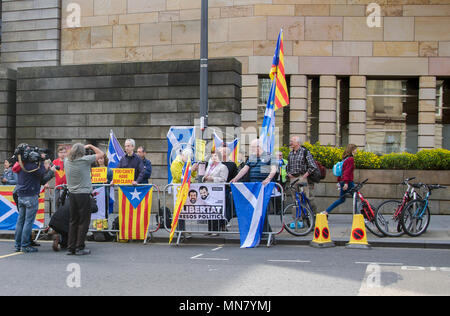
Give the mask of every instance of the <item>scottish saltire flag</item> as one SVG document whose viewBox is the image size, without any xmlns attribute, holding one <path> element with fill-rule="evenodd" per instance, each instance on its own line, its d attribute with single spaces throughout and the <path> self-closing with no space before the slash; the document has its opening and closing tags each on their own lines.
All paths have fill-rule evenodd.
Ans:
<svg viewBox="0 0 450 316">
<path fill-rule="evenodd" d="M 183 208 L 186 201 L 188 197 L 188 193 L 190 188 L 191 178 L 191 162 L 189 159 L 185 164 L 182 171 L 181 187 L 175 187 L 175 191 L 177 195 L 176 201 L 172 218 L 171 229 L 169 239 L 169 244 L 171 243 L 176 229 L 178 224 L 178 221 L 180 213 Z"/>
<path fill-rule="evenodd" d="M 275 111 L 285 106 L 289 105 L 289 97 L 287 85 L 285 77 L 284 53 L 283 36 L 283 30 L 281 29 L 278 37 L 277 44 L 275 52 L 273 59 L 272 66 L 269 74 L 272 81 L 275 81 L 276 85 L 276 91 L 274 101 L 275 107 Z"/>
<path fill-rule="evenodd" d="M 151 208 L 152 202 L 153 185 L 147 185 L 143 186 L 119 186 L 119 238 L 127 240 L 145 240 L 146 238 L 150 223 Z"/>
<path fill-rule="evenodd" d="M 14 186 L 0 186 L 0 230 L 15 230 L 18 217 L 18 213 L 16 205 L 14 201 L 13 196 Z M 44 225 L 45 198 L 45 189 L 42 188 L 39 197 L 39 204 L 38 209 L 35 220 L 33 224 L 33 229 L 41 229 Z"/>
<path fill-rule="evenodd" d="M 108 169 L 111 168 L 116 168 L 118 165 L 121 158 L 125 156 L 125 154 L 120 144 L 116 138 L 112 130 L 111 129 L 110 134 L 107 155 L 109 161 L 108 164 Z"/>
<path fill-rule="evenodd" d="M 172 183 L 172 176 L 171 172 L 170 167 L 172 163 L 175 159 L 184 149 L 189 148 L 194 152 L 195 144 L 195 127 L 177 126 L 172 126 L 168 132 L 167 136 L 168 146 L 167 157 L 168 179 L 168 183 Z"/>
<path fill-rule="evenodd" d="M 238 138 L 231 142 L 226 142 L 226 146 L 230 149 L 230 154 L 229 158 L 231 162 L 232 161 L 236 163 L 238 162 L 238 155 L 240 142 Z M 219 148 L 223 146 L 223 140 L 219 138 L 215 132 L 213 134 L 213 142 L 211 151 L 214 152 Z"/>
<path fill-rule="evenodd" d="M 259 245 L 261 239 L 267 208 L 275 183 L 269 183 L 265 186 L 260 182 L 256 183 L 232 183 L 231 188 L 237 215 L 239 227 L 241 248 L 251 248 Z"/>
<path fill-rule="evenodd" d="M 275 111 L 274 107 L 275 89 L 275 81 L 272 81 L 271 89 L 267 103 L 264 117 L 262 125 L 261 133 L 260 138 L 262 143 L 262 147 L 263 151 L 269 154 L 272 154 L 274 149 L 275 143 Z"/>
</svg>

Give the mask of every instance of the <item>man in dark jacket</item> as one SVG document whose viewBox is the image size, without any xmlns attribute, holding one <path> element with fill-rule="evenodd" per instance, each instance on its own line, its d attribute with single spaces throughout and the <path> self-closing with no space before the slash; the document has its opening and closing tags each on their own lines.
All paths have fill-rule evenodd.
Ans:
<svg viewBox="0 0 450 316">
<path fill-rule="evenodd" d="M 149 180 L 151 176 L 152 170 L 152 166 L 150 160 L 146 159 L 146 151 L 144 147 L 143 146 L 139 146 L 137 150 L 137 155 L 142 159 L 144 166 L 144 176 L 142 182 L 139 183 L 148 184 L 149 182 Z"/>
<path fill-rule="evenodd" d="M 143 183 L 144 174 L 145 168 L 142 159 L 134 152 L 135 146 L 135 141 L 132 139 L 127 139 L 125 142 L 125 149 L 126 155 L 121 159 L 119 163 L 118 168 L 130 168 L 135 169 L 135 173 L 134 178 L 133 185 L 137 185 L 139 183 Z"/>
<path fill-rule="evenodd" d="M 38 250 L 31 246 L 30 236 L 38 208 L 39 204 L 39 198 L 41 179 L 45 172 L 44 162 L 37 163 L 25 162 L 20 165 L 21 169 L 18 173 L 18 186 L 17 190 L 18 200 L 18 209 L 19 215 L 16 226 L 15 237 L 15 245 L 16 251 L 31 252 L 37 252 Z"/>
</svg>

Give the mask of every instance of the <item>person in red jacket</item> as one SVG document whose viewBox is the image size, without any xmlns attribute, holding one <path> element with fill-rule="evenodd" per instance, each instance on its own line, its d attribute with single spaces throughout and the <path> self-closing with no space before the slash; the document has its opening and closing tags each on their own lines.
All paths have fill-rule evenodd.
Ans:
<svg viewBox="0 0 450 316">
<path fill-rule="evenodd" d="M 344 203 L 346 199 L 345 194 L 349 192 L 354 186 L 354 172 L 355 166 L 354 159 L 354 155 L 356 155 L 357 150 L 357 146 L 353 144 L 349 144 L 344 152 L 343 156 L 344 164 L 343 162 L 342 176 L 337 178 L 338 182 L 337 186 L 340 190 L 340 195 L 339 199 L 334 202 L 328 207 L 326 211 L 321 213 L 327 215 L 335 208 L 340 205 Z"/>
<path fill-rule="evenodd" d="M 67 152 L 66 147 L 62 146 L 58 148 L 58 158 L 56 159 L 52 162 L 54 166 L 59 166 L 60 168 L 59 170 L 55 170 L 55 208 L 56 210 L 59 206 L 59 201 L 60 193 L 62 189 L 63 188 L 58 186 L 67 184 L 67 182 L 64 167 L 64 160 L 67 156 Z"/>
</svg>

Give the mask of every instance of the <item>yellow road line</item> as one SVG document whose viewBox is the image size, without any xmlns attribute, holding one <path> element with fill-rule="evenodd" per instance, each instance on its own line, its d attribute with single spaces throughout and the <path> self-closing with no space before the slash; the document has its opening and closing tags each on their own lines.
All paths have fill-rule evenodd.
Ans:
<svg viewBox="0 0 450 316">
<path fill-rule="evenodd" d="M 14 253 L 6 255 L 0 256 L 0 259 L 2 259 L 13 256 L 18 255 L 20 255 L 24 253 L 22 252 L 17 252 L 15 253 Z"/>
</svg>

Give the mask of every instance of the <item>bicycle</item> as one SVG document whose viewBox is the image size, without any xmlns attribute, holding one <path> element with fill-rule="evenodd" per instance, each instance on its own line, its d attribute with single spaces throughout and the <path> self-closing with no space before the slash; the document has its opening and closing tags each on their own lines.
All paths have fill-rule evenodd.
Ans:
<svg viewBox="0 0 450 316">
<path fill-rule="evenodd" d="M 363 215 L 366 227 L 370 232 L 378 237 L 384 237 L 383 233 L 379 231 L 375 223 L 375 214 L 373 205 L 370 204 L 368 200 L 364 198 L 364 197 L 360 191 L 365 184 L 367 183 L 368 179 L 367 179 L 359 183 L 348 192 L 345 195 L 348 197 L 353 197 L 353 213 L 355 214 L 357 207 L 358 198 L 362 205 L 359 213 Z"/>
<path fill-rule="evenodd" d="M 404 181 L 400 184 L 406 185 L 407 188 L 403 196 L 402 201 L 394 200 L 388 200 L 384 202 L 379 205 L 375 212 L 375 223 L 379 231 L 390 237 L 398 237 L 403 235 L 404 231 L 400 219 L 406 205 L 412 200 L 419 198 L 421 199 L 420 195 L 414 189 L 420 189 L 423 184 L 419 183 L 410 184 L 409 182 L 415 179 L 415 177 L 404 179 Z"/>
<path fill-rule="evenodd" d="M 306 196 L 303 188 L 309 184 L 305 183 L 296 183 L 300 180 L 297 180 L 288 186 L 291 190 L 293 198 L 295 199 L 295 202 L 290 204 L 286 207 L 284 209 L 281 215 L 282 220 L 284 228 L 291 234 L 295 236 L 306 236 L 314 229 L 315 225 L 315 214 L 311 207 L 310 201 Z M 288 224 L 284 223 L 284 216 L 293 216 L 293 221 Z"/>
<path fill-rule="evenodd" d="M 408 234 L 409 236 L 414 237 L 420 236 L 421 234 L 425 233 L 430 223 L 430 219 L 431 215 L 428 205 L 432 190 L 439 189 L 443 189 L 447 187 L 439 185 L 430 185 L 424 184 L 421 186 L 428 190 L 424 199 L 419 198 L 411 201 L 407 204 L 404 210 L 401 215 L 401 221 L 404 232 Z"/>
</svg>

